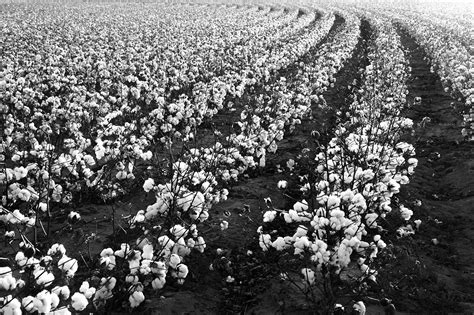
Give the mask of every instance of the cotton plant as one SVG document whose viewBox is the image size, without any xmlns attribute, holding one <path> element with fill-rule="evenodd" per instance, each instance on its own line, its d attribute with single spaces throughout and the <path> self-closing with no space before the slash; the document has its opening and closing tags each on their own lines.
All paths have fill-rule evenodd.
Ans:
<svg viewBox="0 0 474 315">
<path fill-rule="evenodd" d="M 383 237 L 387 232 L 385 225 L 386 218 L 394 210 L 402 221 L 398 234 L 408 235 L 408 231 L 414 232 L 413 211 L 405 206 L 397 203 L 394 197 L 399 193 L 401 185 L 407 185 L 417 165 L 413 146 L 399 140 L 403 133 L 410 132 L 414 122 L 400 116 L 400 109 L 405 101 L 406 89 L 404 83 L 407 77 L 403 52 L 395 46 L 390 50 L 385 49 L 388 43 L 399 40 L 396 34 L 384 27 L 384 21 L 370 16 L 379 33 L 371 49 L 379 54 L 372 55 L 371 63 L 364 71 L 364 87 L 349 108 L 347 123 L 341 123 L 335 128 L 333 137 L 326 145 L 319 144 L 315 151 L 307 149 L 299 162 L 291 166 L 291 173 L 298 169 L 301 195 L 305 198 L 295 203 L 291 209 L 277 209 L 271 203 L 267 203 L 268 210 L 263 213 L 263 225 L 258 228 L 260 248 L 264 251 L 288 252 L 301 261 L 304 266 L 299 274 L 308 288 L 332 286 L 332 279 L 336 278 L 346 281 L 377 281 L 377 270 L 375 262 L 378 256 L 388 246 Z M 394 83 L 386 90 L 377 88 L 377 78 L 386 73 L 388 81 Z M 277 184 L 278 189 L 287 190 L 286 179 Z M 295 234 L 281 233 L 289 228 L 279 230 L 281 225 L 289 227 Z M 372 100 L 378 97 L 384 101 L 376 103 Z"/>
</svg>

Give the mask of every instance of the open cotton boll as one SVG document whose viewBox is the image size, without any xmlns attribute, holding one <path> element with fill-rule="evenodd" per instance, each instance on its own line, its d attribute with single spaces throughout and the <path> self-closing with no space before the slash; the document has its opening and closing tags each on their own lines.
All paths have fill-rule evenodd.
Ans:
<svg viewBox="0 0 474 315">
<path fill-rule="evenodd" d="M 170 233 L 174 235 L 175 239 L 180 239 L 178 238 L 184 237 L 187 235 L 188 231 L 186 228 L 179 224 L 177 224 L 170 229 Z"/>
<path fill-rule="evenodd" d="M 165 263 L 162 261 L 155 261 L 150 265 L 152 273 L 159 276 L 160 277 L 165 277 L 167 272 L 167 268 Z"/>
<path fill-rule="evenodd" d="M 42 285 L 44 285 L 46 287 L 50 285 L 51 285 L 55 278 L 53 274 L 54 273 L 47 272 L 44 268 L 40 267 L 38 267 L 33 271 L 33 275 L 36 280 L 36 283 L 41 286 Z"/>
<path fill-rule="evenodd" d="M 139 306 L 145 299 L 143 292 L 137 291 L 135 291 L 129 296 L 129 300 L 131 308 L 135 308 Z"/>
<path fill-rule="evenodd" d="M 266 211 L 263 216 L 263 222 L 271 222 L 276 218 L 277 212 L 272 210 L 270 211 Z"/>
<path fill-rule="evenodd" d="M 53 300 L 50 292 L 46 290 L 43 290 L 36 295 L 36 299 L 40 301 L 41 303 L 38 308 L 37 311 L 41 314 L 47 314 L 51 311 L 52 307 Z M 59 302 L 59 297 L 58 299 L 58 304 Z"/>
<path fill-rule="evenodd" d="M 149 244 L 143 246 L 143 252 L 142 257 L 143 259 L 147 259 L 151 260 L 153 257 L 154 250 L 153 249 L 153 245 Z"/>
<path fill-rule="evenodd" d="M 54 293 L 60 297 L 61 299 L 66 300 L 68 299 L 70 295 L 70 291 L 69 287 L 65 285 L 66 286 L 57 286 L 52 289 L 51 292 Z"/>
<path fill-rule="evenodd" d="M 273 246 L 276 250 L 281 251 L 288 247 L 288 245 L 286 243 L 284 238 L 280 236 L 272 243 L 272 248 Z"/>
<path fill-rule="evenodd" d="M 57 254 L 63 255 L 66 253 L 66 249 L 65 249 L 64 245 L 56 243 L 55 245 L 54 243 L 48 251 L 48 255 L 51 256 L 53 256 Z"/>
<path fill-rule="evenodd" d="M 175 272 L 174 273 L 174 274 L 177 279 L 177 283 L 179 284 L 183 284 L 184 282 L 184 280 L 187 276 L 189 272 L 189 271 L 188 267 L 184 264 L 179 264 L 177 267 Z"/>
<path fill-rule="evenodd" d="M 308 205 L 306 201 L 304 200 L 300 201 L 302 202 L 297 202 L 293 205 L 293 209 L 298 212 L 300 212 L 308 210 Z"/>
<path fill-rule="evenodd" d="M 29 313 L 37 312 L 38 310 L 42 305 L 41 301 L 36 298 L 36 297 L 31 296 L 27 296 L 23 298 L 21 303 L 25 311 Z"/>
<path fill-rule="evenodd" d="M 2 308 L 0 308 L 0 312 L 5 315 L 20 315 L 22 314 L 21 305 L 20 301 L 16 298 L 13 298 L 11 294 L 2 298 L 0 298 L 0 305 L 2 305 Z"/>
<path fill-rule="evenodd" d="M 149 192 L 154 188 L 155 184 L 154 180 L 150 178 L 149 178 L 144 182 L 143 187 L 144 191 L 148 193 Z"/>
<path fill-rule="evenodd" d="M 288 184 L 289 183 L 285 180 L 281 180 L 277 183 L 277 187 L 280 189 L 286 189 Z"/>
<path fill-rule="evenodd" d="M 7 290 L 12 290 L 16 288 L 16 280 L 13 276 L 12 271 L 10 267 L 0 267 L 0 289 Z"/>
<path fill-rule="evenodd" d="M 402 205 L 400 205 L 400 211 L 401 217 L 407 221 L 410 220 L 411 216 L 413 215 L 413 211 L 409 209 Z"/>
<path fill-rule="evenodd" d="M 181 258 L 176 254 L 172 254 L 170 257 L 169 261 L 169 265 L 170 267 L 175 269 L 180 262 L 181 262 Z"/>
<path fill-rule="evenodd" d="M 120 250 L 115 251 L 115 252 L 110 248 L 105 249 L 101 252 L 100 256 L 103 257 L 114 255 L 117 257 L 123 258 L 130 253 L 130 245 L 126 243 L 122 243 L 120 247 Z"/>
<path fill-rule="evenodd" d="M 73 277 L 75 273 L 78 269 L 78 263 L 76 259 L 71 258 L 66 255 L 62 255 L 64 256 L 58 261 L 58 268 L 67 274 L 68 276 Z"/>
<path fill-rule="evenodd" d="M 195 244 L 194 248 L 200 252 L 203 253 L 206 247 L 207 246 L 205 241 L 203 237 L 199 236 Z"/>
<path fill-rule="evenodd" d="M 158 277 L 153 280 L 152 283 L 152 288 L 156 290 L 162 289 L 166 283 L 166 279 L 163 275 L 162 277 Z"/>
<path fill-rule="evenodd" d="M 73 295 L 71 298 L 71 306 L 74 310 L 78 311 L 82 311 L 87 307 L 88 303 L 88 301 L 84 294 L 77 292 L 73 294 Z"/>
<path fill-rule="evenodd" d="M 303 268 L 301 271 L 302 274 L 305 281 L 311 285 L 313 285 L 315 282 L 315 272 L 312 270 L 308 268 Z"/>
<path fill-rule="evenodd" d="M 228 222 L 224 220 L 224 221 L 221 222 L 220 225 L 221 230 L 223 231 L 227 229 L 228 229 L 229 225 L 229 223 Z"/>
<path fill-rule="evenodd" d="M 268 251 L 268 249 L 272 246 L 271 237 L 269 234 L 261 234 L 259 237 L 259 244 L 263 251 Z"/>
</svg>

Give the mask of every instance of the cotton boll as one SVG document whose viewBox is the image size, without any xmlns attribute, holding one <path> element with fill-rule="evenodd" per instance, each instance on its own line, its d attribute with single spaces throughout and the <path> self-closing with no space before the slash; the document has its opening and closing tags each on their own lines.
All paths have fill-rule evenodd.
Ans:
<svg viewBox="0 0 474 315">
<path fill-rule="evenodd" d="M 293 207 L 294 210 L 298 212 L 300 212 L 308 210 L 308 205 L 306 201 L 304 200 L 300 201 L 302 202 L 296 202 Z"/>
<path fill-rule="evenodd" d="M 36 297 L 30 296 L 28 296 L 22 299 L 22 305 L 25 311 L 29 313 L 37 312 L 38 311 L 38 307 L 42 305 L 41 301 L 37 300 Z"/>
<path fill-rule="evenodd" d="M 283 237 L 279 236 L 272 244 L 272 248 L 273 246 L 276 250 L 281 251 L 288 247 Z"/>
<path fill-rule="evenodd" d="M 69 257 L 65 255 L 63 255 L 63 256 L 58 262 L 58 268 L 67 274 L 68 276 L 73 277 L 75 273 L 78 269 L 78 264 L 77 260 Z"/>
<path fill-rule="evenodd" d="M 419 229 L 420 226 L 422 222 L 422 221 L 418 219 L 414 221 L 416 229 Z"/>
<path fill-rule="evenodd" d="M 36 299 L 40 301 L 42 303 L 41 304 L 38 308 L 38 312 L 41 314 L 47 314 L 51 311 L 52 307 L 52 299 L 51 294 L 49 291 L 45 290 L 43 290 L 36 295 Z"/>
<path fill-rule="evenodd" d="M 178 284 L 183 284 L 184 282 L 184 280 L 187 276 L 189 272 L 189 270 L 187 266 L 183 264 L 179 264 L 176 269 L 175 274 L 177 281 Z"/>
<path fill-rule="evenodd" d="M 56 294 L 57 295 L 62 299 L 65 300 L 69 299 L 70 294 L 70 290 L 68 286 L 55 286 L 51 291 L 51 292 Z"/>
<path fill-rule="evenodd" d="M 221 222 L 220 225 L 221 230 L 223 231 L 227 229 L 228 229 L 229 225 L 229 223 L 228 222 L 224 220 L 224 221 Z"/>
<path fill-rule="evenodd" d="M 286 189 L 288 184 L 288 182 L 284 180 L 280 180 L 277 185 L 278 188 L 281 189 Z"/>
<path fill-rule="evenodd" d="M 401 217 L 407 221 L 410 220 L 411 216 L 413 215 L 413 211 L 409 209 L 402 205 L 400 205 L 400 211 Z"/>
<path fill-rule="evenodd" d="M 147 259 L 151 260 L 153 257 L 154 250 L 153 249 L 153 245 L 149 244 L 143 246 L 143 252 L 142 257 L 143 259 Z"/>
<path fill-rule="evenodd" d="M 277 214 L 277 212 L 275 211 L 266 211 L 264 214 L 263 218 L 263 222 L 272 222 L 275 218 Z"/>
<path fill-rule="evenodd" d="M 48 255 L 51 256 L 53 256 L 58 254 L 63 255 L 66 253 L 66 249 L 65 249 L 64 245 L 56 243 L 55 245 L 54 243 L 48 251 Z"/>
<path fill-rule="evenodd" d="M 205 248 L 206 248 L 206 244 L 204 238 L 200 236 L 197 239 L 197 240 L 194 247 L 196 249 L 200 252 L 203 253 Z"/>
<path fill-rule="evenodd" d="M 186 236 L 188 232 L 186 228 L 179 224 L 177 224 L 170 229 L 170 233 L 174 235 L 175 239 L 180 239 L 178 238 L 184 237 Z"/>
<path fill-rule="evenodd" d="M 305 281 L 311 285 L 313 285 L 315 282 L 315 272 L 312 270 L 308 268 L 303 268 L 301 271 L 301 272 L 303 276 Z"/>
<path fill-rule="evenodd" d="M 130 245 L 126 243 L 122 243 L 121 246 L 120 250 L 115 251 L 115 252 L 110 248 L 105 249 L 101 252 L 100 256 L 103 257 L 114 255 L 118 257 L 123 258 L 130 253 Z"/>
<path fill-rule="evenodd" d="M 175 269 L 176 268 L 179 263 L 180 265 L 181 260 L 179 256 L 175 254 L 173 254 L 170 256 L 169 265 L 170 267 Z"/>
<path fill-rule="evenodd" d="M 0 302 L 3 302 L 3 306 L 0 310 L 4 315 L 20 315 L 22 314 L 20 301 L 16 298 L 14 298 L 10 295 L 7 296 L 2 298 L 0 298 Z"/>
<path fill-rule="evenodd" d="M 357 314 L 361 315 L 365 315 L 366 313 L 366 307 L 365 305 L 361 300 L 353 305 L 353 310 L 358 313 Z"/>
<path fill-rule="evenodd" d="M 271 241 L 271 236 L 268 234 L 261 234 L 259 237 L 259 244 L 263 251 L 268 251 L 268 250 L 271 246 L 272 242 Z"/>
<path fill-rule="evenodd" d="M 44 285 L 46 287 L 50 285 L 51 285 L 55 278 L 53 274 L 49 272 L 47 272 L 44 268 L 40 267 L 39 267 L 33 271 L 33 275 L 36 280 L 36 283 L 41 286 L 42 285 Z"/>
<path fill-rule="evenodd" d="M 162 289 L 166 283 L 166 278 L 164 277 L 156 277 L 152 282 L 152 288 L 156 290 Z"/>
<path fill-rule="evenodd" d="M 149 178 L 144 182 L 143 187 L 144 191 L 148 193 L 149 192 L 154 188 L 155 184 L 154 180 L 150 178 Z"/>
<path fill-rule="evenodd" d="M 150 265 L 151 271 L 152 273 L 157 275 L 160 277 L 165 277 L 167 272 L 167 268 L 165 263 L 161 261 L 155 261 Z"/>
<path fill-rule="evenodd" d="M 88 304 L 88 300 L 87 299 L 82 293 L 76 292 L 71 298 L 71 306 L 74 310 L 78 311 L 82 311 L 86 308 Z"/>
<path fill-rule="evenodd" d="M 143 292 L 135 291 L 130 295 L 129 300 L 131 308 L 135 308 L 139 306 L 145 299 Z"/>
</svg>

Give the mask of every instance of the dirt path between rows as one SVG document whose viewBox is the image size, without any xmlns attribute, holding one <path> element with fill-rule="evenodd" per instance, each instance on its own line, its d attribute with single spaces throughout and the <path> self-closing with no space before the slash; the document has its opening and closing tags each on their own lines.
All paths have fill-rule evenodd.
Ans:
<svg viewBox="0 0 474 315">
<path fill-rule="evenodd" d="M 460 111 L 462 103 L 455 100 L 443 90 L 439 76 L 430 72 L 430 68 L 424 51 L 406 31 L 399 27 L 401 41 L 412 69 L 411 78 L 408 84 L 409 92 L 408 101 L 414 105 L 404 113 L 416 123 L 415 134 L 407 140 L 415 146 L 419 163 L 409 185 L 403 188 L 400 197 L 401 202 L 411 203 L 415 216 L 423 221 L 419 231 L 412 237 L 401 240 L 401 251 L 396 263 L 392 267 L 391 277 L 394 277 L 396 284 L 392 289 L 393 298 L 399 309 L 412 312 L 435 313 L 460 312 L 467 309 L 474 311 L 474 228 L 474 143 L 465 142 L 461 137 L 462 119 Z M 415 97 L 421 97 L 421 102 L 415 102 Z"/>
</svg>

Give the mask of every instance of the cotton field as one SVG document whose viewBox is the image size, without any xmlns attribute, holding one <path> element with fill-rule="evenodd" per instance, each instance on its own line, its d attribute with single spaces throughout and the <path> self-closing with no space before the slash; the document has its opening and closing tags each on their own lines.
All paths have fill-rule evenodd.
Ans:
<svg viewBox="0 0 474 315">
<path fill-rule="evenodd" d="M 408 314 L 468 313 L 474 310 L 473 230 L 474 218 L 474 22 L 473 7 L 468 2 L 382 1 L 210 1 L 156 2 L 3 1 L 0 5 L 0 134 L 0 314 Z"/>
</svg>

